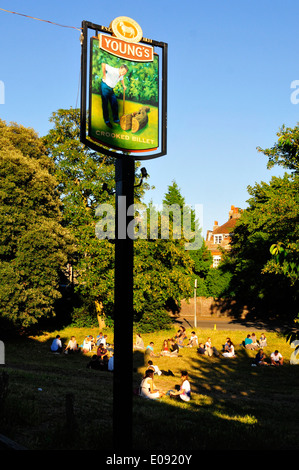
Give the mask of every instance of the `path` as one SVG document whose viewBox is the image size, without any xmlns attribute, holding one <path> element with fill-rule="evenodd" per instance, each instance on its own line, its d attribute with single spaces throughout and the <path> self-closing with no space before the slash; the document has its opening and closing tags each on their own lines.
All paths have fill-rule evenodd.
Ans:
<svg viewBox="0 0 299 470">
<path fill-rule="evenodd" d="M 263 322 L 248 322 L 240 320 L 235 320 L 231 318 L 225 317 L 198 317 L 197 320 L 197 328 L 209 329 L 226 330 L 254 330 L 275 331 L 279 331 L 282 329 L 278 326 L 273 324 L 269 325 Z M 187 328 L 194 328 L 194 316 L 187 316 L 177 317 L 179 318 L 174 319 L 174 325 L 181 325 Z"/>
</svg>

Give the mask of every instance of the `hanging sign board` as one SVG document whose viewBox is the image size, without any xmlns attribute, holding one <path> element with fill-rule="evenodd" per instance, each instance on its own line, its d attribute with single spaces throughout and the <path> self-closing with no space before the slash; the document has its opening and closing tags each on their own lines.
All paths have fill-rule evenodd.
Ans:
<svg viewBox="0 0 299 470">
<path fill-rule="evenodd" d="M 132 19 L 125 17 L 118 17 L 111 23 L 109 28 L 83 23 L 82 68 L 81 93 L 81 141 L 102 153 L 117 157 L 122 157 L 134 154 L 134 158 L 139 160 L 155 158 L 166 154 L 166 121 L 167 45 L 143 38 L 143 34 L 139 25 Z M 94 34 L 89 38 L 89 66 L 87 66 L 87 29 L 93 29 Z M 154 49 L 158 46 L 163 50 L 159 55 Z M 87 101 L 89 106 L 87 120 Z M 89 94 L 87 100 L 87 89 Z"/>
</svg>

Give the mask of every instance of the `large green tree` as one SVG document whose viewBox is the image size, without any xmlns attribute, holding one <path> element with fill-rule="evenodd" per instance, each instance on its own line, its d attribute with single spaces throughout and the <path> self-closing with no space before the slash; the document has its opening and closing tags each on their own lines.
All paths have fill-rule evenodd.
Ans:
<svg viewBox="0 0 299 470">
<path fill-rule="evenodd" d="M 150 329 L 165 328 L 171 324 L 170 318 L 166 311 L 179 312 L 182 298 L 189 298 L 192 294 L 192 282 L 194 271 L 194 261 L 186 248 L 192 237 L 196 223 L 194 215 L 189 207 L 185 204 L 185 200 L 176 182 L 172 182 L 164 197 L 162 207 L 156 208 L 153 204 L 149 204 L 145 213 L 147 220 L 147 236 L 145 240 L 141 239 L 135 241 L 134 291 L 135 299 L 135 308 L 139 329 L 145 331 Z M 184 231 L 183 222 L 184 224 L 183 213 L 185 209 L 185 223 L 188 219 L 191 227 Z M 149 224 L 154 221 L 156 230 L 154 237 Z"/>
<path fill-rule="evenodd" d="M 278 164 L 289 169 L 291 173 L 286 173 L 281 177 L 273 177 L 269 183 L 261 182 L 247 188 L 250 196 L 248 201 L 249 207 L 243 211 L 234 231 L 230 252 L 226 255 L 222 269 L 228 270 L 232 276 L 229 293 L 248 305 L 257 316 L 263 314 L 269 317 L 275 317 L 291 319 L 297 314 L 298 286 L 298 271 L 293 269 L 290 275 L 290 266 L 298 265 L 299 248 L 298 244 L 299 226 L 299 191 L 298 158 L 297 148 L 299 143 L 299 135 L 297 127 L 294 130 L 283 128 L 278 134 L 279 140 L 271 149 L 259 150 L 269 157 L 268 167 Z M 272 246 L 288 247 L 287 252 L 292 264 L 288 264 L 290 260 L 273 258 L 270 250 Z"/>
<path fill-rule="evenodd" d="M 101 208 L 104 204 L 114 208 L 115 204 L 115 159 L 92 150 L 80 142 L 80 113 L 78 109 L 60 109 L 53 113 L 50 120 L 54 126 L 44 138 L 44 142 L 55 166 L 55 173 L 58 180 L 63 208 L 63 223 L 72 233 L 76 241 L 76 257 L 74 263 L 74 286 L 78 301 L 73 318 L 82 323 L 93 322 L 96 317 L 96 313 L 100 313 L 107 318 L 113 316 L 114 294 L 114 230 L 105 238 L 97 236 L 97 228 L 102 217 Z M 135 202 L 140 203 L 142 195 L 148 186 L 145 181 L 140 186 L 139 171 L 140 164 L 138 161 L 135 166 L 136 179 L 135 196 Z"/>
<path fill-rule="evenodd" d="M 0 120 L 0 273 L 0 307 L 3 320 L 17 328 L 28 328 L 38 324 L 41 319 L 51 317 L 55 312 L 54 307 L 55 301 L 61 297 L 59 289 L 60 272 L 64 268 L 71 256 L 73 248 L 73 243 L 68 231 L 61 224 L 61 204 L 57 188 L 57 182 L 54 176 L 54 166 L 51 160 L 47 157 L 45 149 L 41 141 L 33 130 L 16 124 L 7 125 L 4 121 Z"/>
<path fill-rule="evenodd" d="M 63 224 L 70 230 L 76 242 L 76 254 L 73 265 L 74 278 L 73 282 L 75 291 L 77 295 L 77 302 L 75 306 L 75 317 L 87 324 L 89 320 L 87 317 L 96 318 L 97 307 L 103 306 L 106 312 L 110 315 L 113 306 L 114 254 L 114 245 L 108 240 L 99 240 L 96 235 L 96 227 L 97 219 L 96 215 L 97 207 L 104 202 L 114 205 L 114 198 L 112 192 L 114 185 L 114 160 L 92 150 L 80 142 L 80 114 L 79 109 L 70 109 L 60 109 L 53 113 L 50 119 L 53 127 L 43 139 L 43 141 L 54 164 L 56 177 L 59 183 L 58 187 L 63 207 Z"/>
</svg>

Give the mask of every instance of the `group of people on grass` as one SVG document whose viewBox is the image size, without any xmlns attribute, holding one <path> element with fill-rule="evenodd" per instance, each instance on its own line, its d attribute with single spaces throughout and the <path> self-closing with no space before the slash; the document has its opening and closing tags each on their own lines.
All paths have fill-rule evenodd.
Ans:
<svg viewBox="0 0 299 470">
<path fill-rule="evenodd" d="M 139 389 L 139 395 L 144 398 L 153 399 L 160 398 L 165 395 L 169 396 L 172 398 L 177 398 L 182 400 L 186 402 L 189 402 L 191 398 L 191 387 L 187 371 L 181 371 L 181 382 L 180 386 L 176 386 L 174 390 L 172 389 L 165 393 L 157 388 L 154 383 L 154 368 L 150 367 L 146 369 L 145 374 L 141 382 Z"/>
<path fill-rule="evenodd" d="M 175 337 L 168 340 L 163 341 L 161 352 L 157 354 L 154 353 L 154 343 L 152 342 L 145 348 L 140 334 L 137 334 L 134 349 L 143 349 L 149 357 L 178 356 L 178 351 L 183 347 L 197 347 L 197 353 L 209 356 L 220 356 L 219 352 L 213 344 L 209 336 L 205 343 L 199 343 L 197 335 L 192 331 L 188 342 L 183 342 L 188 339 L 184 327 L 181 326 Z M 154 374 L 160 375 L 163 374 L 170 375 L 170 372 L 160 371 L 159 367 L 153 364 L 152 360 L 149 360 L 147 369 L 140 385 L 139 392 L 140 396 L 154 399 L 167 395 L 171 397 L 179 398 L 185 401 L 189 401 L 191 397 L 191 388 L 187 371 L 182 371 L 181 376 L 181 386 L 176 386 L 176 390 L 170 390 L 165 393 L 157 388 L 154 383 Z M 242 345 L 247 349 L 258 350 L 252 365 L 275 365 L 273 366 L 283 365 L 283 357 L 279 351 L 275 350 L 270 356 L 270 360 L 268 363 L 263 348 L 267 346 L 267 338 L 263 332 L 258 341 L 255 334 L 256 333 L 248 334 Z M 222 348 L 221 353 L 223 357 L 232 358 L 236 357 L 235 347 L 230 338 L 226 338 L 226 341 Z M 174 344 L 177 346 L 174 351 Z"/>
<path fill-rule="evenodd" d="M 258 341 L 254 331 L 252 334 L 248 334 L 243 343 L 242 343 L 246 349 L 250 349 L 253 350 L 268 346 L 267 345 L 267 341 L 266 337 L 264 333 L 262 333 L 260 338 Z"/>
<path fill-rule="evenodd" d="M 107 342 L 107 335 L 103 335 L 101 331 L 95 339 L 91 334 L 85 337 L 82 345 L 78 346 L 76 339 L 73 335 L 64 349 L 59 335 L 52 341 L 51 348 L 51 352 L 70 354 L 80 350 L 85 353 L 96 351 L 87 366 L 88 368 L 114 371 L 114 365 L 113 349 Z M 197 354 L 202 354 L 208 356 L 220 356 L 219 352 L 213 344 L 209 336 L 205 343 L 199 343 L 195 331 L 192 331 L 189 340 L 188 340 L 185 328 L 181 326 L 175 336 L 169 339 L 164 339 L 160 353 L 154 353 L 154 343 L 150 342 L 146 349 L 140 333 L 136 333 L 136 341 L 133 346 L 134 350 L 140 350 L 144 352 L 146 357 L 179 357 L 180 348 L 189 347 L 197 347 Z M 187 370 L 181 371 L 181 384 L 176 386 L 174 390 L 170 390 L 166 393 L 160 390 L 155 386 L 154 379 L 154 374 L 161 375 L 174 375 L 170 370 L 166 371 L 162 371 L 149 359 L 147 368 L 144 376 L 138 389 L 138 393 L 141 397 L 154 399 L 159 398 L 165 395 L 182 400 L 186 402 L 190 401 L 191 395 L 191 388 Z M 253 333 L 247 335 L 242 344 L 246 349 L 254 350 L 259 349 L 254 359 L 253 365 L 268 365 L 265 353 L 263 348 L 267 346 L 267 340 L 264 332 L 258 341 L 256 335 Z M 223 346 L 221 353 L 223 357 L 231 358 L 236 357 L 234 345 L 230 338 L 226 338 L 226 342 Z M 277 349 L 270 356 L 270 365 L 283 365 L 283 357 Z"/>
<path fill-rule="evenodd" d="M 82 345 L 79 346 L 74 335 L 73 335 L 64 349 L 63 347 L 60 335 L 57 335 L 53 340 L 51 346 L 51 352 L 58 354 L 64 353 L 65 354 L 70 354 L 75 353 L 81 350 L 84 353 L 95 352 L 87 366 L 87 368 L 100 369 L 113 371 L 114 367 L 114 363 L 113 348 L 107 341 L 107 336 L 100 332 L 98 336 L 95 338 L 91 335 L 87 335 L 84 339 Z"/>
<path fill-rule="evenodd" d="M 253 350 L 258 350 L 253 362 L 252 365 L 268 365 L 270 364 L 275 366 L 279 365 L 283 365 L 283 357 L 280 352 L 276 350 L 270 354 L 270 359 L 268 362 L 263 348 L 267 347 L 267 341 L 266 334 L 262 333 L 259 340 L 257 340 L 255 333 L 251 333 L 253 334 L 248 334 L 242 344 L 246 349 Z"/>
</svg>

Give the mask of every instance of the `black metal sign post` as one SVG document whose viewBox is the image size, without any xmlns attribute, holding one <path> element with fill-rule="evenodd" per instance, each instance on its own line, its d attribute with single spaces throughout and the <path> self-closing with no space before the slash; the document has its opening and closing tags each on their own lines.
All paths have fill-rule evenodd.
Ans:
<svg viewBox="0 0 299 470">
<path fill-rule="evenodd" d="M 88 85 L 88 33 L 90 29 L 95 34 L 102 32 L 108 35 L 113 35 L 112 29 L 83 20 L 82 24 L 81 47 L 81 97 L 80 120 L 80 140 L 84 145 L 105 155 L 115 158 L 116 207 L 115 214 L 115 274 L 114 297 L 114 362 L 113 385 L 113 445 L 115 450 L 126 452 L 132 450 L 133 438 L 132 424 L 133 392 L 133 304 L 133 250 L 134 244 L 133 233 L 128 230 L 130 224 L 133 220 L 134 215 L 128 215 L 128 209 L 134 205 L 135 160 L 143 160 L 152 159 L 166 155 L 167 147 L 167 44 L 149 39 L 143 38 L 139 42 L 143 44 L 162 49 L 161 58 L 162 62 L 160 115 L 161 119 L 160 129 L 161 135 L 160 145 L 150 153 L 144 152 L 129 155 L 123 148 L 112 149 L 91 138 L 87 133 L 87 128 L 90 128 L 90 112 L 87 119 L 87 103 L 90 104 L 91 94 L 91 84 Z M 90 56 L 89 70 L 92 63 Z M 89 99 L 86 95 L 89 89 Z M 93 74 L 89 73 L 89 78 Z"/>
<path fill-rule="evenodd" d="M 133 216 L 128 216 L 128 208 L 134 204 L 134 191 L 135 163 L 133 159 L 129 158 L 127 160 L 117 159 L 115 166 L 116 196 L 115 227 L 116 232 L 115 245 L 115 278 L 114 301 L 114 359 L 113 392 L 113 429 L 114 449 L 121 451 L 127 451 L 132 449 L 132 403 L 133 395 L 132 391 L 133 351 L 132 343 L 133 331 L 133 239 L 128 232 L 128 224 L 133 220 Z"/>
</svg>

